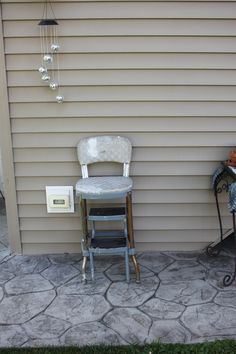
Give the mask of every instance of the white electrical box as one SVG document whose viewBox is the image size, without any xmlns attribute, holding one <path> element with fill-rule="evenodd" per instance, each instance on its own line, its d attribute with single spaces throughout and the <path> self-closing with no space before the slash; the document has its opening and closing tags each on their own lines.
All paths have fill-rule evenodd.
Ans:
<svg viewBox="0 0 236 354">
<path fill-rule="evenodd" d="M 46 186 L 46 190 L 47 212 L 50 213 L 70 213 L 74 212 L 74 201 L 73 186 Z"/>
</svg>

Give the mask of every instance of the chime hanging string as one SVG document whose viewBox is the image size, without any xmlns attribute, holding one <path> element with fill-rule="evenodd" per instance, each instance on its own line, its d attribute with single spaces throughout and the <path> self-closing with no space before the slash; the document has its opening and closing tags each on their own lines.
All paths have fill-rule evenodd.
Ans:
<svg viewBox="0 0 236 354">
<path fill-rule="evenodd" d="M 43 15 L 43 19 L 47 19 L 47 13 L 48 1 L 46 0 L 44 4 Z"/>
<path fill-rule="evenodd" d="M 47 44 L 46 46 L 47 38 L 47 26 L 40 26 L 40 34 L 41 52 L 42 57 L 41 62 L 41 68 L 39 70 L 41 69 L 43 71 L 40 71 L 42 75 L 42 79 L 44 77 L 48 77 L 49 80 L 48 71 L 47 73 L 47 68 L 46 64 L 44 60 L 44 57 L 47 53 Z M 48 81 L 45 79 L 44 79 L 44 80 Z"/>
<path fill-rule="evenodd" d="M 58 90 L 58 94 L 61 95 L 60 77 L 60 70 L 59 59 L 58 48 L 55 53 L 56 60 L 57 72 L 57 80 Z M 57 28 L 54 28 L 54 33 L 55 43 L 58 47 L 58 43 L 57 38 L 58 38 L 57 33 Z"/>
<path fill-rule="evenodd" d="M 48 10 L 50 6 L 50 10 L 52 14 L 53 19 L 56 20 L 56 19 L 53 9 L 51 2 L 52 1 L 46 0 L 44 4 L 43 15 L 43 19 L 48 19 Z"/>
<path fill-rule="evenodd" d="M 57 76 L 58 84 L 58 94 L 61 95 L 61 91 L 60 78 L 60 70 L 58 56 L 57 54 L 57 74 L 58 78 Z"/>
<path fill-rule="evenodd" d="M 43 30 L 41 26 L 40 27 L 40 39 L 41 51 L 42 59 L 41 57 L 42 68 L 44 65 L 43 59 L 44 53 L 44 45 L 43 40 L 44 42 Z"/>
<path fill-rule="evenodd" d="M 49 35 L 49 30 L 48 26 L 44 26 L 45 34 L 46 49 L 46 54 L 49 54 L 50 53 L 48 40 L 47 39 Z"/>
<path fill-rule="evenodd" d="M 44 57 L 44 55 L 48 54 L 47 36 L 47 26 L 40 26 L 40 39 L 41 45 L 42 61 L 42 65 L 44 68 L 45 64 L 43 59 Z"/>
<path fill-rule="evenodd" d="M 54 53 L 55 54 L 52 49 L 52 47 L 55 42 L 55 30 L 53 25 L 50 30 L 51 34 L 50 35 L 51 43 L 50 41 L 50 46 L 52 54 L 51 53 L 52 57 L 52 61 L 51 63 L 52 69 L 51 67 L 52 73 L 52 80 L 51 82 L 56 84 L 55 80 L 55 76 L 54 71 L 55 70 L 54 65 L 55 57 Z"/>
<path fill-rule="evenodd" d="M 45 25 L 39 27 L 42 28 L 42 34 L 43 50 L 43 57 L 46 54 L 48 54 L 47 37 L 48 33 L 47 33 L 48 31 L 47 26 L 43 26 Z M 44 6 L 43 15 L 43 19 L 46 20 L 48 16 L 48 1 L 46 0 Z"/>
<path fill-rule="evenodd" d="M 53 19 L 56 20 L 56 19 L 52 6 L 50 1 L 46 0 L 46 2 L 49 6 L 52 14 L 53 15 Z M 48 7 L 47 5 L 47 9 L 48 11 Z"/>
</svg>

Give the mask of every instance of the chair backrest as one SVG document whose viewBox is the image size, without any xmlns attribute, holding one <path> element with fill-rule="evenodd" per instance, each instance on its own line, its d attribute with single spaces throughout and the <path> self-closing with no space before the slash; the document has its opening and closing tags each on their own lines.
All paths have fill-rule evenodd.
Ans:
<svg viewBox="0 0 236 354">
<path fill-rule="evenodd" d="M 88 175 L 88 170 L 87 165 L 92 163 L 101 162 L 114 162 L 123 163 L 123 176 L 128 177 L 129 175 L 129 167 L 131 158 L 132 148 L 131 142 L 127 138 L 118 136 L 96 136 L 92 137 L 84 138 L 79 141 L 77 147 L 77 151 L 78 159 L 80 163 L 82 172 L 82 177 L 87 179 Z"/>
</svg>

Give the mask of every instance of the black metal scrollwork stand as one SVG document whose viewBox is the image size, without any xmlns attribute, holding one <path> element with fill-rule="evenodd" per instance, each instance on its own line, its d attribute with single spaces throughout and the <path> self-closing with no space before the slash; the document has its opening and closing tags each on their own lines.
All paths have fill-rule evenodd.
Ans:
<svg viewBox="0 0 236 354">
<path fill-rule="evenodd" d="M 218 218 L 220 230 L 220 239 L 219 243 L 215 244 L 214 242 L 207 246 L 206 252 L 209 257 L 217 257 L 220 253 L 222 249 L 222 245 L 225 234 L 223 232 L 223 227 L 221 215 L 219 202 L 218 195 L 224 191 L 224 192 L 228 193 L 231 183 L 236 181 L 236 175 L 229 167 L 222 163 L 222 168 L 219 169 L 214 177 L 213 185 L 214 193 L 216 204 Z M 236 259 L 235 261 L 235 268 L 233 274 L 230 275 L 228 274 L 224 277 L 223 282 L 223 286 L 228 286 L 232 284 L 236 276 Z M 236 251 L 236 232 L 235 217 L 235 213 L 233 210 L 232 214 L 233 218 L 234 242 L 234 247 Z"/>
<path fill-rule="evenodd" d="M 233 274 L 228 274 L 224 277 L 223 281 L 223 285 L 226 286 L 230 286 L 233 282 L 235 280 L 236 274 L 236 260 L 235 262 L 235 266 Z M 235 215 L 235 211 L 232 212 L 233 222 L 234 238 L 234 247 L 236 251 L 236 232 Z"/>
<path fill-rule="evenodd" d="M 224 170 L 222 168 L 222 172 L 219 173 L 215 178 L 213 185 L 215 199 L 216 203 L 217 213 L 219 223 L 220 231 L 220 244 L 219 243 L 217 247 L 213 245 L 215 243 L 211 243 L 207 248 L 206 251 L 208 256 L 213 257 L 217 257 L 220 253 L 222 248 L 218 246 L 222 243 L 224 234 L 223 233 L 223 228 L 219 203 L 218 195 L 223 192 L 223 191 L 228 192 L 229 186 L 228 180 Z"/>
</svg>

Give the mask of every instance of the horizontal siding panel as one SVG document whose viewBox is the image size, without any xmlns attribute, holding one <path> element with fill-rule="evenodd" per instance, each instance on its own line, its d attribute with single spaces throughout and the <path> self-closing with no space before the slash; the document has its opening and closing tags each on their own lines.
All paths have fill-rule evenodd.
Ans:
<svg viewBox="0 0 236 354">
<path fill-rule="evenodd" d="M 200 54 L 192 54 L 186 53 L 182 54 L 178 53 L 173 54 L 171 53 L 118 53 L 114 54 L 60 54 L 60 66 L 61 70 L 68 69 L 140 69 L 219 69 L 236 69 L 236 54 L 212 54 L 208 53 Z M 41 62 L 39 54 L 8 54 L 6 57 L 6 62 L 7 70 L 35 70 L 35 66 Z"/>
<path fill-rule="evenodd" d="M 115 102 L 118 101 L 178 101 L 233 101 L 236 96 L 236 86 L 165 86 L 115 86 L 73 87 L 63 87 L 63 95 L 67 98 L 67 102 L 81 102 L 85 101 L 89 102 L 94 101 L 102 101 L 104 102 L 111 101 Z M 56 93 L 44 86 L 35 88 L 33 87 L 25 88 L 23 91 L 22 88 L 13 88 L 9 89 L 9 101 L 13 103 L 22 102 L 49 102 L 55 100 L 55 94 Z M 68 126 L 71 126 L 71 121 L 69 121 Z M 79 120 L 77 124 L 81 123 Z"/>
<path fill-rule="evenodd" d="M 135 191 L 137 189 L 143 190 L 146 189 L 172 189 L 174 185 L 176 189 L 209 189 L 210 185 L 210 176 L 175 176 L 173 177 L 168 175 L 163 177 L 161 176 L 139 176 L 135 175 L 137 176 L 132 176 Z M 23 190 L 33 190 L 44 190 L 46 185 L 75 185 L 79 178 L 78 176 L 72 177 L 54 177 L 27 177 L 16 177 L 16 188 L 18 191 Z"/>
<path fill-rule="evenodd" d="M 150 230 L 154 230 L 159 231 L 168 229 L 169 230 L 194 230 L 198 229 L 205 230 L 211 230 L 215 229 L 218 230 L 218 218 L 216 217 L 170 217 L 169 216 L 163 217 L 149 217 L 134 217 L 134 229 L 141 231 Z M 52 217 L 44 218 L 20 218 L 20 229 L 23 231 L 37 230 L 42 231 L 58 230 L 62 231 L 71 230 L 81 230 L 81 226 L 79 218 L 74 218 L 66 217 L 62 217 L 56 220 Z M 116 229 L 115 224 L 111 226 L 107 223 L 98 223 L 97 228 L 107 230 L 112 229 Z M 224 224 L 226 228 L 232 228 L 232 220 L 231 216 L 229 216 L 224 218 Z M 188 237 L 191 238 L 190 234 Z"/>
<path fill-rule="evenodd" d="M 202 146 L 195 147 L 191 147 L 185 148 L 175 146 L 177 147 L 143 147 L 141 148 L 137 147 L 133 149 L 132 161 L 192 161 L 190 162 L 197 161 L 215 161 L 217 162 L 227 160 L 230 147 L 223 148 L 225 147 L 200 147 Z"/>
<path fill-rule="evenodd" d="M 65 20 L 59 19 L 59 33 L 61 37 L 66 36 L 70 37 L 79 36 L 236 36 L 235 20 L 223 20 L 225 19 L 215 20 L 202 19 L 200 15 L 199 19 L 158 19 L 158 21 L 154 19 L 140 19 L 138 20 L 132 19 L 132 27 L 130 19 L 84 20 L 80 21 L 71 19 Z M 16 20 L 7 21 L 3 21 L 4 29 L 4 34 L 6 38 L 11 37 L 38 37 L 39 31 L 36 21 L 29 20 L 25 21 L 20 21 Z"/>
<path fill-rule="evenodd" d="M 132 161 L 170 161 L 214 161 L 219 162 L 227 159 L 230 148 L 228 147 L 189 147 L 188 149 L 180 147 L 134 147 L 132 151 Z M 77 162 L 78 160 L 76 152 L 76 144 L 74 147 L 70 148 L 21 148 L 14 149 L 14 162 Z"/>
<path fill-rule="evenodd" d="M 236 79 L 236 70 L 199 70 L 201 69 L 193 70 L 188 69 L 184 70 L 178 69 L 164 70 L 154 70 L 150 69 L 142 70 L 127 70 L 98 70 L 94 69 L 92 70 L 71 70 L 61 71 L 60 75 L 63 86 L 79 86 L 90 86 L 107 85 L 111 88 L 115 85 L 142 85 L 192 85 L 235 85 Z M 41 84 L 39 80 L 39 74 L 36 67 L 33 71 L 8 71 L 8 85 L 11 87 L 27 87 L 38 86 Z"/>
<path fill-rule="evenodd" d="M 157 230 L 157 232 L 163 230 L 177 230 L 181 229 L 190 230 L 194 230 L 198 229 L 203 230 L 214 230 L 212 229 L 218 230 L 218 218 L 216 217 L 171 217 L 168 216 L 164 217 L 134 217 L 134 229 L 139 231 L 144 230 L 142 231 L 149 230 Z M 224 228 L 232 228 L 232 218 L 233 217 L 229 216 L 224 218 Z M 189 236 L 188 239 L 189 240 L 192 236 Z"/>
<path fill-rule="evenodd" d="M 154 191 L 150 190 L 146 191 L 135 191 L 133 195 L 133 201 L 136 203 L 155 203 L 158 199 L 158 202 L 163 203 L 177 203 L 181 204 L 190 203 L 214 203 L 215 205 L 215 200 L 212 191 L 204 190 L 183 190 L 185 191 L 177 190 L 162 190 Z"/>
<path fill-rule="evenodd" d="M 46 232 L 44 229 L 44 231 L 36 230 L 34 232 L 25 230 L 21 232 L 21 235 L 23 244 L 32 243 L 32 244 L 37 243 L 52 243 L 56 244 L 65 243 L 65 232 L 64 230 L 59 230 L 55 231 L 51 230 Z M 81 239 L 81 232 L 76 230 L 66 230 L 67 239 L 66 240 L 68 244 L 73 243 L 80 243 Z"/>
<path fill-rule="evenodd" d="M 55 174 L 59 176 L 76 176 L 74 175 L 81 176 L 79 164 L 77 163 L 63 162 L 65 163 L 16 163 L 15 166 L 15 174 L 17 177 L 22 176 L 20 177 L 27 176 L 54 176 Z M 120 170 L 118 166 L 113 166 L 115 167 L 111 168 L 107 171 L 106 171 L 109 175 L 109 172 L 114 171 L 114 173 L 119 173 L 119 169 Z M 103 170 L 102 166 L 100 170 Z"/>
<path fill-rule="evenodd" d="M 189 189 L 209 189 L 211 186 L 211 179 L 208 175 L 204 176 L 195 174 L 188 176 L 186 172 L 186 175 L 176 176 L 172 176 L 168 174 L 163 177 L 161 176 L 152 176 L 150 177 L 145 175 L 140 177 L 136 176 L 132 177 L 134 184 L 134 189 L 138 190 L 149 189 L 173 189 L 173 185 L 177 189 L 184 189 L 182 190 Z M 172 168 L 177 170 L 178 170 L 177 165 L 172 165 Z M 160 166 L 161 169 L 164 166 Z"/>
<path fill-rule="evenodd" d="M 0 1 L 4 4 L 5 2 L 6 4 L 11 3 L 22 3 L 22 0 L 2 0 Z M 23 0 L 24 3 L 40 3 L 40 0 Z M 119 3 L 126 0 L 102 0 L 102 2 L 119 2 Z M 80 2 L 84 2 L 82 3 L 90 2 L 101 2 L 101 0 L 84 0 Z M 224 0 L 206 0 L 209 2 L 221 2 Z M 129 0 L 129 2 L 142 2 L 145 0 Z M 165 2 L 176 2 L 174 1 L 179 2 L 179 0 L 165 0 Z M 63 2 L 66 0 L 56 0 L 57 3 Z M 70 0 L 70 2 L 78 2 L 78 0 Z M 188 0 L 188 2 L 196 2 L 196 0 Z M 233 2 L 236 0 L 227 0 L 227 2 Z M 163 2 L 163 0 L 155 0 L 158 2 Z"/>
<path fill-rule="evenodd" d="M 78 253 L 81 251 L 80 247 L 80 243 L 65 243 L 57 244 L 49 243 L 45 244 L 35 243 L 29 243 L 25 244 L 22 244 L 22 248 L 23 254 L 27 254 L 31 255 L 36 254 L 48 254 L 69 253 Z M 168 243 L 166 242 L 161 243 L 153 242 L 148 243 L 140 242 L 136 243 L 136 250 L 140 252 L 148 251 L 152 250 L 153 251 L 192 251 L 202 249 L 206 247 L 209 242 L 189 242 L 177 243 L 172 241 Z"/>
<path fill-rule="evenodd" d="M 216 166 L 215 162 L 199 162 L 194 164 L 191 162 L 176 162 L 133 162 L 131 165 L 131 169 L 130 174 L 135 176 L 152 175 L 172 175 L 176 176 L 181 175 L 199 176 L 204 175 L 208 176 L 212 174 Z M 15 163 L 15 177 L 40 176 L 73 176 L 80 175 L 80 168 L 78 163 L 65 162 L 63 163 L 52 162 L 50 163 Z M 90 175 L 113 175 L 121 174 L 121 168 L 120 164 L 105 164 L 101 163 L 96 165 L 91 165 L 90 170 Z"/>
<path fill-rule="evenodd" d="M 52 216 L 47 218 L 42 218 L 38 217 L 34 218 L 20 218 L 20 230 L 22 231 L 33 230 L 37 231 L 38 230 L 43 231 L 41 230 L 48 231 L 54 231 L 52 230 L 62 231 L 71 230 L 69 231 L 76 230 L 81 230 L 81 226 L 79 218 L 69 217 L 63 217 L 63 214 L 61 214 L 61 218 L 55 220 Z M 78 236 L 76 240 L 79 240 Z"/>
<path fill-rule="evenodd" d="M 197 239 L 200 244 L 205 242 L 205 247 L 211 242 L 216 239 L 218 235 L 216 230 L 193 230 L 190 232 L 184 229 L 182 230 L 167 230 L 149 231 L 145 232 L 145 239 L 142 230 L 137 230 L 135 233 L 135 238 L 137 247 L 141 243 L 149 245 L 149 247 L 147 246 L 146 250 L 152 250 L 157 249 L 159 243 L 166 243 L 175 244 L 175 240 L 178 239 L 180 244 L 182 245 L 182 251 L 186 249 L 188 243 L 195 243 Z M 156 243 L 158 245 L 154 249 L 151 247 L 152 243 Z M 171 246 L 166 245 L 166 250 L 171 250 Z M 200 247 L 197 248 L 200 249 Z M 181 248 L 178 249 L 181 250 Z"/>
<path fill-rule="evenodd" d="M 164 242 L 169 243 L 175 242 L 176 236 L 180 240 L 179 242 L 183 244 L 183 248 L 185 242 L 196 242 L 196 239 L 199 239 L 199 242 L 203 242 L 208 243 L 215 239 L 217 231 L 215 230 L 195 230 L 191 233 L 187 230 L 158 230 L 157 231 L 147 230 L 145 233 L 145 240 L 143 237 L 143 231 L 138 229 L 135 233 L 136 244 L 138 247 L 138 243 L 150 243 L 155 242 L 156 244 Z M 35 230 L 35 232 L 25 230 L 21 232 L 23 244 L 32 243 L 34 244 L 39 243 L 56 243 L 60 244 L 65 242 L 65 231 L 41 231 Z M 73 243 L 80 242 L 81 238 L 81 233 L 76 230 L 66 230 L 67 240 L 68 243 Z M 154 249 L 150 247 L 149 250 L 156 250 Z"/>
<path fill-rule="evenodd" d="M 96 131 L 102 133 L 114 131 L 127 132 L 168 132 L 189 132 L 193 131 L 202 132 L 213 132 L 215 131 L 220 132 L 229 131 L 229 126 L 231 131 L 236 131 L 236 117 L 177 117 L 135 117 L 121 117 L 117 119 L 108 118 L 68 118 L 51 118 L 41 119 L 43 118 L 23 119 L 18 118 L 11 120 L 13 133 L 57 133 L 55 132 L 64 133 L 69 133 L 77 131 L 89 133 L 94 130 L 94 126 L 97 126 Z"/>
<path fill-rule="evenodd" d="M 183 217 L 196 216 L 203 217 L 212 216 L 216 216 L 216 206 L 213 204 L 190 204 L 192 203 L 186 204 L 162 204 L 155 203 L 153 204 L 133 204 L 133 210 L 134 216 L 138 216 L 142 217 L 151 216 L 166 217 L 168 214 L 168 217 L 177 216 Z M 221 213 L 222 216 L 229 216 L 229 211 L 226 203 L 220 203 Z"/>
<path fill-rule="evenodd" d="M 165 37 L 143 37 L 138 36 L 126 37 L 113 37 L 110 36 L 106 37 L 60 37 L 60 53 L 139 53 L 143 52 L 158 53 L 164 52 L 179 53 L 196 53 L 200 52 L 215 53 L 235 53 L 236 49 L 236 38 L 232 37 L 227 38 L 223 37 L 179 37 L 175 36 Z M 10 54 L 41 53 L 40 38 L 7 38 L 5 41 L 5 50 L 6 54 Z"/>
<path fill-rule="evenodd" d="M 65 162 L 65 161 L 69 162 L 73 162 L 78 161 L 77 157 L 76 148 L 76 144 L 74 147 L 70 148 L 49 148 L 51 149 L 45 148 L 18 148 L 14 149 L 14 162 Z"/>
<path fill-rule="evenodd" d="M 175 102 L 169 101 L 171 102 L 78 102 L 71 103 L 65 102 L 61 106 L 57 102 L 40 104 L 42 103 L 12 103 L 10 106 L 11 118 L 30 118 L 32 117 L 39 118 L 43 116 L 48 118 L 53 117 L 119 117 L 123 116 L 128 117 L 148 117 L 183 116 L 187 117 L 191 116 L 196 117 L 201 116 L 206 117 L 206 115 L 220 117 L 235 116 L 236 108 L 236 102 Z M 229 126 L 229 132 L 231 129 Z"/>
<path fill-rule="evenodd" d="M 207 205 L 209 204 L 160 204 L 157 203 L 153 204 L 133 204 L 133 213 L 134 217 L 143 217 L 143 218 L 152 216 L 155 217 L 166 217 L 167 214 L 169 218 L 170 217 L 203 217 L 216 216 L 216 206 L 213 204 Z M 41 218 L 45 218 L 52 217 L 48 212 L 47 214 L 46 205 L 25 205 L 23 204 L 19 206 L 19 217 L 24 218 Z M 229 216 L 229 211 L 226 204 L 220 203 L 221 211 L 221 216 Z M 72 214 L 68 214 L 71 219 L 73 217 L 78 218 L 80 215 L 79 210 L 76 210 L 76 212 Z M 53 218 L 61 218 L 61 214 L 54 214 Z"/>
<path fill-rule="evenodd" d="M 51 186 L 55 185 L 59 186 L 65 186 L 70 185 L 75 186 L 75 185 L 79 178 L 78 174 L 77 176 L 73 176 L 69 177 L 68 176 L 62 177 L 64 176 L 42 177 L 30 177 L 26 176 L 22 177 L 17 177 L 16 180 L 16 188 L 18 191 L 22 191 L 26 190 L 30 191 L 39 190 L 37 191 L 44 190 L 46 185 L 47 186 Z"/>
<path fill-rule="evenodd" d="M 162 133 L 123 133 L 120 135 L 126 136 L 130 139 L 133 146 L 137 147 L 195 147 L 204 146 L 209 147 L 213 146 L 220 147 L 220 146 L 227 147 L 225 146 L 234 147 L 235 145 L 235 132 L 212 133 L 208 132 L 194 133 L 196 132 L 182 133 L 161 132 Z M 58 148 L 67 147 L 75 147 L 81 138 L 88 136 L 88 134 L 82 133 L 69 133 L 65 134 L 61 133 L 54 133 L 43 134 L 38 133 L 32 134 L 13 134 L 13 148 L 36 147 L 42 148 L 51 147 L 60 147 Z M 99 133 L 91 132 L 90 135 L 103 135 Z M 107 135 L 114 135 L 114 131 L 113 133 L 108 133 Z M 115 133 L 119 136 L 119 131 Z"/>
<path fill-rule="evenodd" d="M 101 2 L 93 3 L 58 3 L 53 6 L 58 19 L 64 19 L 68 18 L 75 19 L 99 19 L 114 18 L 112 19 L 126 18 L 130 19 L 141 18 L 159 19 L 164 18 L 170 19 L 171 18 L 210 18 L 215 19 L 219 18 L 226 19 L 234 19 L 236 10 L 236 3 L 218 2 L 219 3 L 206 2 L 180 2 L 176 3 L 164 2 L 153 2 L 145 1 L 135 3 L 135 7 L 132 2 L 127 1 L 125 2 L 116 2 L 106 3 Z M 36 4 L 31 3 L 12 4 L 11 3 L 3 5 L 3 20 L 13 20 L 17 19 L 24 20 L 32 19 L 39 20 L 39 15 L 43 10 L 42 4 L 34 3 Z"/>
<path fill-rule="evenodd" d="M 135 191 L 133 194 L 133 203 L 156 203 L 158 200 L 158 203 L 177 203 L 182 204 L 191 203 L 198 203 L 203 204 L 207 203 L 211 204 L 215 204 L 215 200 L 212 191 L 202 190 L 184 190 L 186 191 L 178 190 L 146 190 L 142 191 Z M 45 192 L 41 191 L 17 191 L 17 198 L 18 204 L 35 204 L 37 205 L 46 203 L 46 199 Z"/>
<path fill-rule="evenodd" d="M 178 243 L 173 241 L 169 243 L 162 242 L 164 243 L 153 243 L 155 242 L 149 243 L 143 243 L 145 242 L 140 243 L 140 242 L 136 243 L 136 250 L 139 252 L 143 252 L 152 250 L 153 251 L 160 251 L 158 252 L 165 251 L 178 251 L 182 252 L 184 251 L 188 251 L 192 252 L 196 250 L 197 251 L 201 250 L 204 251 L 207 246 L 209 242 L 180 242 Z"/>
<path fill-rule="evenodd" d="M 81 251 L 80 243 L 71 243 L 67 242 L 61 243 L 41 243 L 38 241 L 39 243 L 22 243 L 22 253 L 26 255 L 49 254 L 70 253 L 74 254 L 75 253 L 80 253 Z"/>
</svg>

